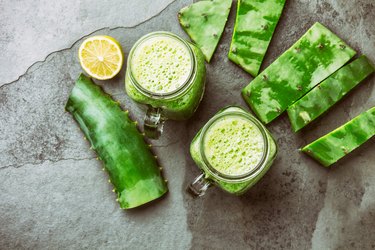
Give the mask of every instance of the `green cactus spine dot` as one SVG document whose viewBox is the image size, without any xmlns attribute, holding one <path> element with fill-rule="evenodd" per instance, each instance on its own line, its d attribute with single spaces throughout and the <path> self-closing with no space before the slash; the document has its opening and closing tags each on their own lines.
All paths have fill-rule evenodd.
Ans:
<svg viewBox="0 0 375 250">
<path fill-rule="evenodd" d="M 109 182 L 113 184 L 121 208 L 127 209 L 136 207 L 156 199 L 164 195 L 168 189 L 163 179 L 157 162 L 148 145 L 145 143 L 143 135 L 138 131 L 136 123 L 129 118 L 127 111 L 123 111 L 117 102 L 116 102 L 98 86 L 93 83 L 89 77 L 81 75 L 78 79 L 70 95 L 65 108 L 70 112 L 91 144 L 92 149 L 98 154 L 98 159 L 102 161 L 109 176 Z"/>
</svg>

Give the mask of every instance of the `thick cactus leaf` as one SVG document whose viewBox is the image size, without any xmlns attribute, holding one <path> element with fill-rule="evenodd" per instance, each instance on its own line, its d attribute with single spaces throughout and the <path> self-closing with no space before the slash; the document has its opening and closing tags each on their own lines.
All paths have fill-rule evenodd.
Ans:
<svg viewBox="0 0 375 250">
<path fill-rule="evenodd" d="M 287 112 L 293 129 L 295 132 L 299 130 L 321 115 L 341 99 L 351 90 L 369 75 L 374 72 L 374 68 L 365 56 L 361 56 L 361 57 L 341 68 L 296 102 L 288 108 Z"/>
<path fill-rule="evenodd" d="M 118 197 L 118 201 L 121 207 L 127 209 L 136 207 L 151 201 L 160 197 L 168 191 L 166 184 L 162 177 L 156 160 L 149 147 L 145 142 L 143 137 L 139 132 L 136 126 L 136 123 L 130 120 L 127 112 L 124 112 L 118 104 L 98 86 L 93 83 L 89 77 L 82 75 L 78 78 L 66 105 L 66 110 L 70 112 L 91 144 L 93 149 L 97 152 L 99 159 L 103 161 L 105 168 L 109 174 L 110 180 L 114 187 Z"/>
<path fill-rule="evenodd" d="M 228 58 L 253 76 L 257 76 L 263 60 L 283 10 L 285 4 L 285 0 L 238 0 L 237 9 L 236 21 L 229 53 Z"/>
<path fill-rule="evenodd" d="M 260 119 L 265 123 L 269 123 L 277 117 L 291 105 L 305 94 L 351 59 L 357 53 L 352 49 L 333 33 L 329 30 L 319 23 L 315 23 L 293 46 L 286 51 L 278 58 L 248 85 L 241 91 L 244 99 Z"/>
<path fill-rule="evenodd" d="M 361 114 L 342 126 L 304 147 L 302 151 L 312 157 L 326 167 L 327 167 L 334 163 L 364 143 L 375 135 L 375 106 L 367 111 Z"/>
<path fill-rule="evenodd" d="M 233 0 L 212 0 L 210 1 L 200 1 L 198 2 L 183 8 L 178 14 L 179 21 L 182 27 L 185 31 L 201 50 L 204 55 L 207 62 L 209 63 L 218 44 L 226 24 Z"/>
</svg>

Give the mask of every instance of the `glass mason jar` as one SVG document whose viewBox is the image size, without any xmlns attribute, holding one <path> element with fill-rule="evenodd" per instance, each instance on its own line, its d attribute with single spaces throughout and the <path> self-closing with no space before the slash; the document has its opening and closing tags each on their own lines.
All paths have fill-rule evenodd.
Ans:
<svg viewBox="0 0 375 250">
<path fill-rule="evenodd" d="M 177 120 L 185 120 L 191 117 L 198 107 L 204 93 L 205 83 L 205 64 L 204 57 L 199 48 L 174 34 L 168 32 L 161 31 L 148 34 L 139 39 L 135 44 L 131 50 L 128 58 L 126 75 L 125 80 L 125 88 L 129 97 L 138 103 L 143 104 L 148 108 L 146 112 L 144 123 L 144 130 L 147 136 L 154 139 L 158 138 L 162 132 L 164 121 L 168 119 Z M 176 83 L 175 88 L 170 88 L 166 91 L 157 91 L 156 88 L 163 88 L 163 86 L 151 85 L 150 89 L 144 86 L 149 83 L 140 82 L 140 76 L 146 72 L 147 76 L 153 83 L 157 81 L 162 82 L 168 79 L 166 83 L 170 86 Z M 141 59 L 135 58 L 145 50 L 153 46 L 154 50 L 146 51 Z M 183 77 L 175 72 L 184 67 Z M 143 65 L 142 63 L 148 63 L 145 67 L 141 68 L 136 64 Z M 177 57 L 176 53 L 184 53 Z M 178 85 L 175 79 L 179 79 Z M 159 56 L 165 54 L 164 57 Z"/>
<path fill-rule="evenodd" d="M 257 118 L 244 110 L 240 107 L 234 106 L 229 106 L 220 111 L 206 123 L 206 125 L 197 133 L 192 142 L 190 148 L 190 152 L 193 159 L 202 172 L 189 186 L 187 190 L 195 196 L 200 196 L 204 195 L 207 189 L 213 184 L 230 193 L 237 195 L 241 195 L 251 187 L 267 172 L 271 165 L 277 154 L 277 146 L 275 141 L 270 133 Z M 254 166 L 239 174 L 229 174 L 218 171 L 208 159 L 207 154 L 210 149 L 206 147 L 207 134 L 211 132 L 211 138 L 219 138 L 211 131 L 212 127 L 225 119 L 229 120 L 235 124 L 239 119 L 250 123 L 257 136 L 260 147 L 258 151 L 259 155 L 257 159 L 254 163 Z M 235 145 L 243 143 L 244 140 L 235 140 L 230 134 L 234 131 L 220 129 L 215 132 L 219 131 L 223 132 L 224 140 L 234 140 Z M 232 162 L 226 162 L 221 159 L 215 164 L 227 164 L 227 171 L 231 172 Z M 250 154 L 251 152 L 237 152 L 246 157 L 246 153 Z M 224 151 L 229 152 L 234 151 L 227 147 Z M 243 129 L 237 129 L 238 133 L 242 133 Z M 235 154 L 233 159 L 239 159 Z M 214 143 L 210 145 L 214 148 Z M 229 146 L 231 142 L 227 142 Z M 240 162 L 242 161 L 241 156 L 240 157 Z"/>
</svg>

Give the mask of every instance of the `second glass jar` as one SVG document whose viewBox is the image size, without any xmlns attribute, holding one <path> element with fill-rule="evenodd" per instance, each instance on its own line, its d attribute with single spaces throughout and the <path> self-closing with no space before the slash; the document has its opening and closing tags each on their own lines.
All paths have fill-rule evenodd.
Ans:
<svg viewBox="0 0 375 250">
<path fill-rule="evenodd" d="M 207 123 L 197 134 L 194 138 L 190 146 L 190 152 L 193 159 L 202 172 L 190 185 L 188 189 L 193 195 L 198 196 L 204 195 L 207 189 L 213 184 L 230 193 L 237 195 L 243 194 L 257 182 L 258 182 L 271 166 L 277 154 L 277 144 L 269 131 L 252 115 L 241 108 L 236 106 L 230 106 L 221 110 L 212 118 Z"/>
</svg>

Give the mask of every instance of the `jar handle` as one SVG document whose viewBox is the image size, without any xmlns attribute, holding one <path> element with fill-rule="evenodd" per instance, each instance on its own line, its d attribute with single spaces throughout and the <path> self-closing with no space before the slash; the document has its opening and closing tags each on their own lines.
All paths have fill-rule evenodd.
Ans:
<svg viewBox="0 0 375 250">
<path fill-rule="evenodd" d="M 160 108 L 155 108 L 149 105 L 144 120 L 144 131 L 147 137 L 151 139 L 158 139 L 163 131 L 164 120 L 161 113 L 162 109 Z"/>
<path fill-rule="evenodd" d="M 202 174 L 195 178 L 193 182 L 189 185 L 187 191 L 188 189 L 189 193 L 195 197 L 199 197 L 203 196 L 206 192 L 207 190 L 212 184 L 210 180 L 206 178 L 204 173 L 202 173 Z"/>
</svg>

